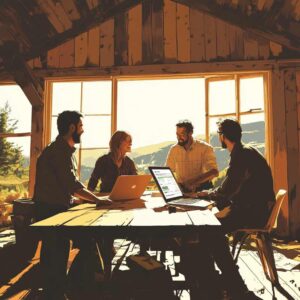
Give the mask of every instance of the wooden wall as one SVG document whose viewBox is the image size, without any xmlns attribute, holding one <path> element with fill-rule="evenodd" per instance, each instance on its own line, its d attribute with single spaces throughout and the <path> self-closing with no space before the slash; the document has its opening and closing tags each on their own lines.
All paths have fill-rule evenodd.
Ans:
<svg viewBox="0 0 300 300">
<path fill-rule="evenodd" d="M 135 6 L 124 14 L 119 15 L 49 51 L 43 67 L 54 68 L 89 67 L 87 66 L 102 67 L 172 63 L 182 63 L 197 62 L 254 60 L 261 59 L 268 59 L 279 56 L 282 52 L 282 46 L 242 30 L 211 16 L 169 0 L 151 0 Z M 37 58 L 29 62 L 33 68 L 42 68 L 41 60 Z"/>
<path fill-rule="evenodd" d="M 46 58 L 36 58 L 28 63 L 36 72 L 37 76 L 90 76 L 98 74 L 117 75 L 132 75 L 217 72 L 262 71 L 269 70 L 269 97 L 268 102 L 271 157 L 270 157 L 276 193 L 280 187 L 288 190 L 288 201 L 282 210 L 279 222 L 279 235 L 300 236 L 300 179 L 299 162 L 300 136 L 299 132 L 300 124 L 300 73 L 293 63 L 282 64 L 273 59 L 282 57 L 286 50 L 277 44 L 252 34 L 205 14 L 168 0 L 150 0 L 143 3 L 131 9 L 126 13 L 115 17 L 49 51 Z"/>
</svg>

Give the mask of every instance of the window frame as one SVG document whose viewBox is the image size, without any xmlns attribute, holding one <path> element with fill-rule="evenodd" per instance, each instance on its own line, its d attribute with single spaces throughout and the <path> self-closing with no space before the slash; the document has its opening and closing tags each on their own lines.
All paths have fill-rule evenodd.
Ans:
<svg viewBox="0 0 300 300">
<path fill-rule="evenodd" d="M 268 113 L 270 109 L 269 96 L 269 71 L 261 71 L 252 71 L 230 72 L 223 73 L 221 72 L 201 74 L 201 73 L 184 74 L 184 73 L 179 74 L 139 75 L 130 76 L 126 75 L 106 76 L 90 76 L 86 77 L 82 76 L 66 77 L 56 77 L 46 78 L 45 101 L 46 120 L 44 137 L 45 145 L 50 142 L 51 135 L 52 103 L 52 89 L 53 83 L 60 82 L 97 81 L 105 81 L 109 80 L 112 82 L 111 105 L 111 135 L 117 130 L 117 106 L 118 84 L 119 81 L 134 80 L 134 81 L 147 80 L 182 79 L 193 78 L 205 78 L 205 127 L 206 142 L 209 142 L 209 119 L 213 117 L 223 117 L 235 115 L 239 121 L 241 115 L 248 115 L 262 113 L 264 114 L 265 124 L 265 158 L 270 162 L 271 154 L 270 156 L 271 149 L 270 148 L 272 132 L 269 131 L 269 117 Z M 236 99 L 236 112 L 232 114 L 209 115 L 208 110 L 209 81 L 225 80 L 228 79 L 235 79 Z M 240 79 L 249 78 L 255 78 L 257 77 L 262 77 L 264 86 L 264 109 L 259 111 L 247 112 L 240 112 Z M 80 151 L 78 164 L 81 168 L 81 151 Z M 100 148 L 92 148 L 102 150 L 108 149 L 108 147 Z M 81 150 L 85 150 L 85 148 L 80 148 Z"/>
<path fill-rule="evenodd" d="M 83 87 L 83 82 L 100 81 L 111 81 L 112 84 L 111 114 L 84 114 L 84 116 L 111 116 L 111 136 L 116 129 L 116 118 L 112 116 L 114 111 L 116 116 L 115 110 L 116 104 L 116 89 L 114 85 L 116 84 L 115 80 L 111 76 L 105 77 L 94 76 L 92 77 L 84 77 L 68 78 L 70 77 L 64 78 L 55 78 L 47 79 L 47 84 L 45 90 L 45 95 L 46 99 L 45 104 L 45 113 L 46 119 L 44 139 L 45 141 L 45 146 L 51 142 L 51 138 L 52 118 L 58 116 L 53 114 L 52 113 L 52 98 L 53 84 L 63 82 L 80 82 L 81 84 L 80 107 L 80 111 L 82 111 Z M 78 151 L 78 174 L 80 178 L 81 165 L 82 151 L 87 150 L 107 150 L 109 147 L 91 147 L 87 148 L 82 146 L 81 142 Z"/>
<path fill-rule="evenodd" d="M 30 126 L 31 131 L 29 132 L 9 133 L 1 133 L 0 131 L 0 139 L 5 138 L 13 138 L 26 137 L 30 137 L 29 144 L 30 144 L 29 155 L 29 165 L 28 174 L 29 178 L 28 187 L 28 195 L 31 196 L 31 185 L 30 183 L 32 179 L 30 177 L 32 170 L 32 115 L 31 113 Z M 0 86 L 9 86 L 7 85 L 17 86 L 20 88 L 21 88 L 16 82 L 10 81 L 1 81 L 0 84 Z M 31 106 L 31 112 L 32 110 L 32 105 L 25 94 L 24 95 Z M 24 94 L 23 90 L 22 91 Z"/>
<path fill-rule="evenodd" d="M 214 77 L 212 76 L 205 79 L 205 102 L 206 134 L 206 142 L 209 143 L 210 141 L 210 118 L 219 118 L 230 117 L 234 116 L 240 123 L 241 116 L 245 116 L 257 114 L 264 114 L 265 124 L 265 158 L 269 163 L 270 157 L 270 138 L 271 134 L 268 129 L 270 128 L 269 124 L 268 111 L 268 76 L 267 78 L 268 72 L 243 73 L 239 73 L 228 75 L 223 75 Z M 224 81 L 226 80 L 235 80 L 235 112 L 223 114 L 209 114 L 209 82 Z M 240 89 L 240 83 L 241 79 L 257 78 L 262 76 L 264 88 L 264 109 L 251 111 L 241 112 L 240 107 L 241 100 Z"/>
</svg>

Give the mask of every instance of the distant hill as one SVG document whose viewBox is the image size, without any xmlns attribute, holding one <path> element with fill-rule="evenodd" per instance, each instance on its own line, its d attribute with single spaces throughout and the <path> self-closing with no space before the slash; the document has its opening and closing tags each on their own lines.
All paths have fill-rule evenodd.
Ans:
<svg viewBox="0 0 300 300">
<path fill-rule="evenodd" d="M 171 146 L 177 142 L 173 141 L 168 141 L 162 143 L 156 144 L 134 149 L 133 150 L 130 156 L 134 161 L 137 166 L 140 173 L 148 173 L 148 165 L 164 166 L 167 155 Z M 265 131 L 264 122 L 254 122 L 242 126 L 243 132 L 243 143 L 250 144 L 258 149 L 264 155 Z M 214 148 L 217 160 L 218 167 L 220 171 L 224 170 L 228 166 L 229 158 L 230 157 L 226 149 L 220 148 L 219 138 L 217 133 L 213 133 L 211 136 L 211 144 Z M 95 161 L 99 156 L 99 150 L 89 152 L 89 157 L 84 159 L 85 164 L 81 168 L 81 180 L 87 181 L 93 169 Z"/>
</svg>

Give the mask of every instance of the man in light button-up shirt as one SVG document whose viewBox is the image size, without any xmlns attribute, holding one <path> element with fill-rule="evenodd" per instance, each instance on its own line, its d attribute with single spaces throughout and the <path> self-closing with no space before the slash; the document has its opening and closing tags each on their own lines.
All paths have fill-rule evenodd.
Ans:
<svg viewBox="0 0 300 300">
<path fill-rule="evenodd" d="M 196 140 L 193 139 L 193 126 L 191 122 L 187 120 L 185 120 L 176 124 L 176 132 L 178 143 L 172 146 L 167 156 L 166 165 L 175 173 L 177 181 L 182 187 L 184 192 L 188 192 L 199 191 L 213 187 L 212 186 L 210 180 L 218 176 L 218 171 L 215 154 L 212 146 L 205 142 Z"/>
</svg>

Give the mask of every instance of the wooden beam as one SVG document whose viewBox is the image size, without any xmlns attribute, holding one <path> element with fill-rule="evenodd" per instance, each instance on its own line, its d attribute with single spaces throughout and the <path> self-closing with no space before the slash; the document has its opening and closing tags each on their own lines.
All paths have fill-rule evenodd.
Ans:
<svg viewBox="0 0 300 300">
<path fill-rule="evenodd" d="M 265 38 L 280 44 L 292 50 L 300 51 L 300 22 L 291 19 L 282 15 L 279 16 L 281 10 L 281 6 L 284 1 L 276 1 L 275 2 L 268 12 L 264 11 L 260 12 L 256 11 L 250 14 L 237 8 L 232 7 L 230 3 L 223 3 L 219 4 L 220 1 L 216 0 L 171 0 L 173 1 L 190 7 L 190 8 L 199 10 L 209 14 L 227 22 L 242 28 L 247 32 L 258 35 Z M 280 2 L 282 4 L 276 5 Z"/>
<path fill-rule="evenodd" d="M 42 43 L 37 44 L 32 47 L 30 51 L 24 53 L 25 60 L 28 60 L 37 56 L 41 53 L 45 53 L 49 50 L 56 47 L 61 44 L 98 25 L 115 16 L 123 13 L 132 7 L 142 2 L 142 0 L 122 0 L 114 1 L 104 1 L 96 8 L 85 13 L 81 19 L 74 21 L 71 29 L 62 32 L 48 39 Z"/>
<path fill-rule="evenodd" d="M 101 68 L 95 67 L 84 68 L 76 69 L 78 68 L 60 69 L 37 69 L 33 71 L 36 77 L 41 78 L 69 77 L 73 77 L 98 76 L 102 77 L 113 76 L 133 76 L 162 75 L 176 75 L 200 74 L 207 75 L 207 73 L 217 73 L 219 74 L 223 72 L 242 72 L 265 71 L 271 70 L 276 67 L 282 68 L 291 67 L 300 68 L 300 59 L 298 60 L 283 60 L 253 61 L 220 62 L 208 63 L 165 64 L 151 65 L 122 66 Z"/>
<path fill-rule="evenodd" d="M 5 68 L 7 72 L 13 76 L 14 80 L 22 89 L 24 93 L 32 105 L 33 106 L 43 106 L 43 89 L 42 85 L 34 75 L 31 69 L 23 59 L 19 51 L 16 43 L 8 40 L 5 44 L 0 47 L 0 55 L 3 59 Z"/>
</svg>

